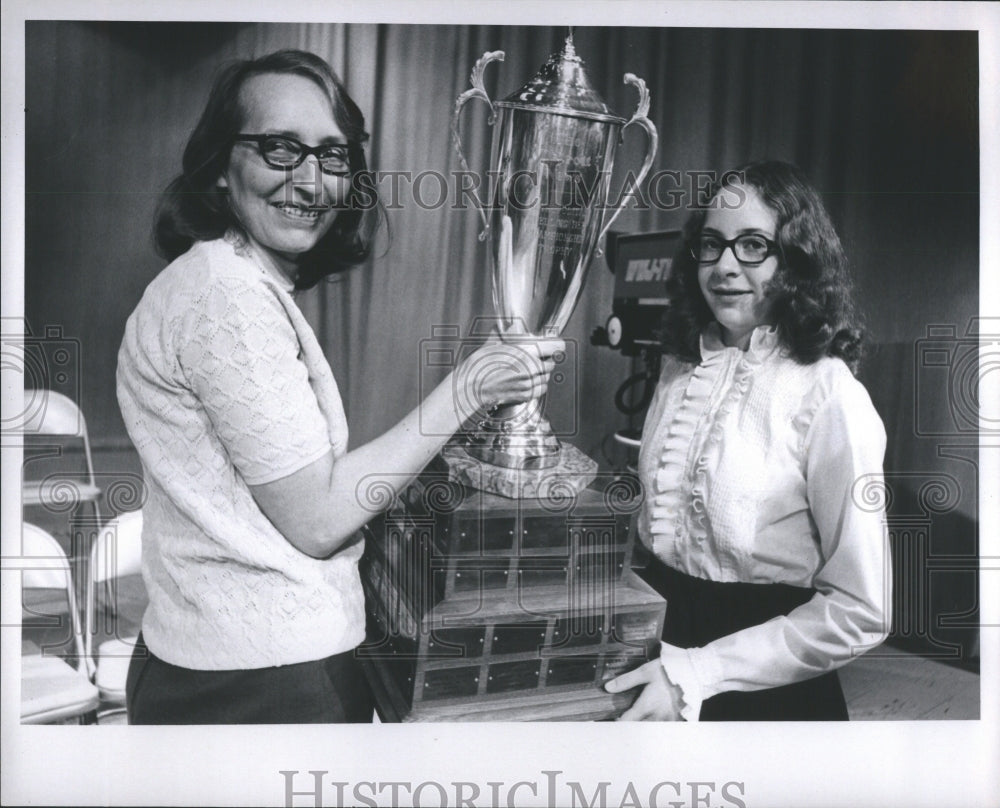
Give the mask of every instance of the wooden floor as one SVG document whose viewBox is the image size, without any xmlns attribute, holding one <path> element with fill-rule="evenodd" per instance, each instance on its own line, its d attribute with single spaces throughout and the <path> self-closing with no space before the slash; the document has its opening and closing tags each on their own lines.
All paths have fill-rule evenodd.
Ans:
<svg viewBox="0 0 1000 808">
<path fill-rule="evenodd" d="M 980 714 L 980 675 L 942 662 L 885 648 L 876 655 L 868 654 L 852 662 L 839 672 L 851 720 L 911 720 L 978 719 Z"/>
</svg>

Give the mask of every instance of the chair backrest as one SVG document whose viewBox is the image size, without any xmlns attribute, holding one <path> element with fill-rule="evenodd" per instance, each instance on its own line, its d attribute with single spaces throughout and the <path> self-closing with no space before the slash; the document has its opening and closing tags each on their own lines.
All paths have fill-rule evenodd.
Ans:
<svg viewBox="0 0 1000 808">
<path fill-rule="evenodd" d="M 22 557 L 19 565 L 22 572 L 22 589 L 55 589 L 64 591 L 67 599 L 76 654 L 80 659 L 86 659 L 80 620 L 68 557 L 54 537 L 36 525 L 25 522 L 22 527 Z"/>
<path fill-rule="evenodd" d="M 54 537 L 41 528 L 33 524 L 24 522 L 22 528 L 22 554 L 26 564 L 22 569 L 22 587 L 26 589 L 59 589 L 68 592 L 72 591 L 72 581 L 70 567 L 67 555 Z"/>
<path fill-rule="evenodd" d="M 141 537 L 143 521 L 141 510 L 123 513 L 108 522 L 99 532 L 92 548 L 90 564 L 91 580 L 95 583 L 101 583 L 112 579 L 141 573 Z"/>
<path fill-rule="evenodd" d="M 25 436 L 41 437 L 48 436 L 78 439 L 82 441 L 88 484 L 93 487 L 94 493 L 86 499 L 92 500 L 96 519 L 100 524 L 101 516 L 98 501 L 100 493 L 97 489 L 93 462 L 85 418 L 76 403 L 66 396 L 55 391 L 43 389 L 24 389 L 24 418 L 19 428 Z M 51 489 L 42 490 L 43 498 L 67 495 L 63 487 L 57 496 Z M 62 448 L 57 448 L 56 456 L 62 455 Z M 33 482 L 25 478 L 25 484 Z M 48 455 L 54 454 L 49 448 Z M 59 486 L 58 479 L 53 485 Z M 38 504 L 34 501 L 30 504 Z"/>
<path fill-rule="evenodd" d="M 24 389 L 24 406 L 25 418 L 21 428 L 25 434 L 73 436 L 83 439 L 87 436 L 85 419 L 76 403 L 66 396 L 54 391 L 42 389 Z"/>
</svg>

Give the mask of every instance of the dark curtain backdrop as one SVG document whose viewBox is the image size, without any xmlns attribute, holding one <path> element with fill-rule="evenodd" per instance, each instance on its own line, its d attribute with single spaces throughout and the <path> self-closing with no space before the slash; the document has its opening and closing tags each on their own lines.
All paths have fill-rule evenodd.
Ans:
<svg viewBox="0 0 1000 808">
<path fill-rule="evenodd" d="M 890 433 L 887 470 L 895 495 L 889 511 L 912 528 L 921 570 L 937 556 L 976 553 L 976 458 L 968 425 L 955 420 L 971 393 L 939 363 L 923 362 L 921 351 L 933 346 L 953 364 L 978 308 L 978 52 L 975 32 L 672 29 L 622 27 L 575 29 L 576 46 L 601 94 L 623 116 L 635 109 L 636 93 L 621 80 L 626 71 L 644 77 L 653 95 L 650 115 L 660 130 L 660 146 L 654 169 L 719 171 L 765 155 L 796 161 L 821 189 L 853 260 L 859 303 L 873 342 L 863 375 Z M 448 131 L 454 100 L 467 87 L 472 64 L 486 50 L 505 49 L 506 61 L 489 65 L 485 81 L 493 99 L 517 89 L 562 44 L 563 29 L 524 27 L 28 22 L 26 47 L 26 320 L 35 335 L 54 325 L 81 344 L 79 394 L 98 450 L 98 466 L 109 473 L 136 469 L 114 398 L 114 362 L 126 318 L 163 263 L 152 249 L 150 227 L 158 195 L 179 168 L 180 155 L 220 63 L 291 46 L 312 50 L 330 60 L 367 116 L 373 168 L 447 173 L 457 168 Z M 419 402 L 422 386 L 438 379 L 421 374 L 420 345 L 438 324 L 467 328 L 474 317 L 491 312 L 485 247 L 477 240 L 479 217 L 472 209 L 420 208 L 405 189 L 389 214 L 392 237 L 368 265 L 300 297 L 341 385 L 355 445 L 379 434 Z M 614 389 L 633 371 L 630 362 L 609 349 L 589 346 L 589 334 L 611 311 L 613 279 L 602 259 L 595 259 L 585 291 L 565 335 L 579 344 L 577 380 L 550 395 L 549 411 L 556 428 L 574 432 L 573 442 L 599 459 L 609 434 L 629 423 L 613 406 Z M 935 614 L 968 612 L 975 600 L 975 579 L 966 575 L 913 596 L 936 601 Z M 623 213 L 615 228 L 627 232 L 680 227 L 687 211 L 652 209 Z M 484 168 L 489 136 L 484 105 L 471 103 L 465 116 L 466 150 Z M 642 133 L 628 130 L 617 168 L 637 167 L 645 146 Z"/>
</svg>

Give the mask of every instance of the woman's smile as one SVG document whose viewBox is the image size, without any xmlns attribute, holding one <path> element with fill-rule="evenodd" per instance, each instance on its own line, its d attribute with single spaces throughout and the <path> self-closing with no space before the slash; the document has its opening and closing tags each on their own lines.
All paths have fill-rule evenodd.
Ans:
<svg viewBox="0 0 1000 808">
<path fill-rule="evenodd" d="M 296 224 L 303 224 L 310 225 L 317 224 L 324 213 L 328 213 L 333 210 L 332 206 L 327 205 L 315 206 L 306 206 L 292 203 L 282 202 L 275 202 L 271 205 Z"/>
</svg>

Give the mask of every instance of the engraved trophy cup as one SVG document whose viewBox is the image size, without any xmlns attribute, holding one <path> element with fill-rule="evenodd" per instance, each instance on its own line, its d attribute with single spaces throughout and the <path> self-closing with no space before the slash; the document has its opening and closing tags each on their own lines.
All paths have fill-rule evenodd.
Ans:
<svg viewBox="0 0 1000 808">
<path fill-rule="evenodd" d="M 656 127 L 648 118 L 649 96 L 644 80 L 626 72 L 624 82 L 636 86 L 640 101 L 630 120 L 614 115 L 590 84 L 581 59 L 576 55 L 571 30 L 561 53 L 553 54 L 532 79 L 506 99 L 492 103 L 482 84 L 485 66 L 504 57 L 503 51 L 486 52 L 476 63 L 471 74 L 472 87 L 457 98 L 452 125 L 453 140 L 463 169 L 468 171 L 459 131 L 459 118 L 465 103 L 476 97 L 488 104 L 493 132 L 490 165 L 491 190 L 486 208 L 479 207 L 484 227 L 479 239 L 489 240 L 494 304 L 501 338 L 508 342 L 523 336 L 559 336 L 577 304 L 593 252 L 652 166 L 658 139 Z M 542 411 L 541 400 L 517 404 L 502 404 L 492 409 L 467 436 L 463 450 L 452 451 L 448 459 L 458 478 L 473 486 L 512 497 L 542 496 L 555 478 L 575 492 L 587 487 L 596 474 L 597 463 L 571 445 L 559 443 Z M 629 182 L 613 210 L 607 200 L 614 159 L 624 128 L 636 123 L 647 132 L 648 149 L 638 175 Z"/>
</svg>

